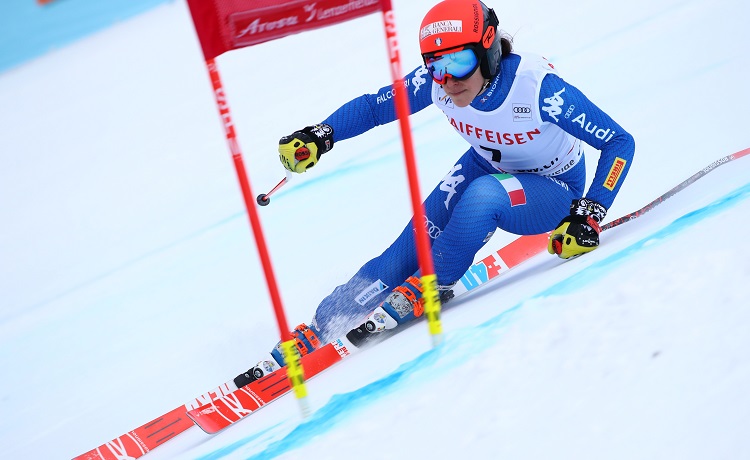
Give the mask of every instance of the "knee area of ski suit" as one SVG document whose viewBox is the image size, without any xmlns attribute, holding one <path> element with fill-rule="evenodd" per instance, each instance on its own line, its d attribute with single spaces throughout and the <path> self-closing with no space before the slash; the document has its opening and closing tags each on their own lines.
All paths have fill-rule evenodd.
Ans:
<svg viewBox="0 0 750 460">
<path fill-rule="evenodd" d="M 454 176 L 463 179 L 454 190 L 456 203 L 443 219 L 433 219 L 428 212 L 431 221 L 441 228 L 439 237 L 434 239 L 432 250 L 435 269 L 440 284 L 449 284 L 460 278 L 472 263 L 476 254 L 498 229 L 518 235 L 543 233 L 554 228 L 562 217 L 568 214 L 571 201 L 581 196 L 585 174 L 585 165 L 582 160 L 580 165 L 567 173 L 569 181 L 526 173 L 513 175 L 494 172 L 474 175 L 470 162 L 464 162 Z M 436 209 L 428 204 L 426 209 Z"/>
</svg>

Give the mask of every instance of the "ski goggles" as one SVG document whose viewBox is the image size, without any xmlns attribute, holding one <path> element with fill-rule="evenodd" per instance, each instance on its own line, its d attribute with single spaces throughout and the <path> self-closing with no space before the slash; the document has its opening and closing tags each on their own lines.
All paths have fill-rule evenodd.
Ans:
<svg viewBox="0 0 750 460">
<path fill-rule="evenodd" d="M 475 71 L 479 65 L 480 61 L 475 51 L 470 48 L 466 47 L 457 51 L 432 53 L 423 55 L 425 65 L 431 76 L 436 83 L 445 84 L 449 76 L 457 80 L 464 80 L 470 77 Z"/>
</svg>

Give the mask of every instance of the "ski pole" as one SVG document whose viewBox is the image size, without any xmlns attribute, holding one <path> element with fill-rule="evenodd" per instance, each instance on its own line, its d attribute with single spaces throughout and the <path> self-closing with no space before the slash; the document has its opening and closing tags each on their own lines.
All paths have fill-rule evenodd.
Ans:
<svg viewBox="0 0 750 460">
<path fill-rule="evenodd" d="M 602 226 L 602 231 L 621 225 L 623 223 L 636 218 L 652 209 L 710 172 L 722 165 L 731 161 L 745 156 L 750 154 L 750 147 L 733 154 L 721 158 L 696 173 L 661 196 L 642 208 L 612 221 Z"/>
<path fill-rule="evenodd" d="M 291 180 L 292 174 L 290 171 L 286 171 L 286 177 L 279 182 L 276 186 L 267 193 L 263 194 L 263 193 L 259 194 L 256 199 L 257 203 L 261 206 L 267 206 L 270 202 L 270 196 L 287 183 Z"/>
</svg>

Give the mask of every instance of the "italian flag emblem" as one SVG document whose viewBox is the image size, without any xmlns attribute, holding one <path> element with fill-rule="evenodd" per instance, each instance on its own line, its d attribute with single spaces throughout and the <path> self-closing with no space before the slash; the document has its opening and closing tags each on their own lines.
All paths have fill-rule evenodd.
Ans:
<svg viewBox="0 0 750 460">
<path fill-rule="evenodd" d="M 493 175 L 505 189 L 508 195 L 512 207 L 526 204 L 526 196 L 521 182 L 514 176 L 510 174 L 493 174 Z"/>
</svg>

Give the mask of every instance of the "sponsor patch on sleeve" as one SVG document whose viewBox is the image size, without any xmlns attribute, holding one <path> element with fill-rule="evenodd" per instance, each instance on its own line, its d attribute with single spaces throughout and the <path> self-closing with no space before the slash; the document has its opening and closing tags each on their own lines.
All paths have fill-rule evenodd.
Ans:
<svg viewBox="0 0 750 460">
<path fill-rule="evenodd" d="M 625 168 L 627 161 L 617 156 L 607 176 L 604 187 L 612 192 L 619 181 L 622 174 Z"/>
</svg>

